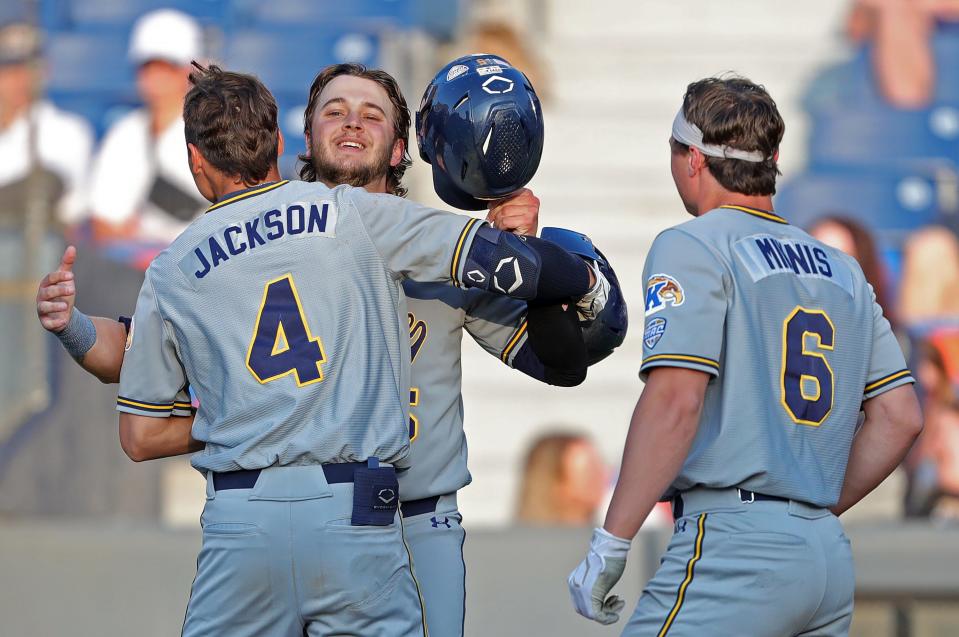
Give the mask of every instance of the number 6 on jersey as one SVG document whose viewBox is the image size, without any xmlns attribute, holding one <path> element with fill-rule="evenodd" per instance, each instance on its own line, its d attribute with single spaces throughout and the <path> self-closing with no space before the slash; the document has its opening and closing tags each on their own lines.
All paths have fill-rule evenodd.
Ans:
<svg viewBox="0 0 959 637">
<path fill-rule="evenodd" d="M 783 322 L 783 356 L 781 382 L 781 398 L 783 406 L 794 422 L 805 425 L 820 426 L 831 412 L 833 406 L 834 378 L 833 372 L 825 355 L 817 350 L 833 351 L 834 345 L 835 327 L 823 310 L 811 310 L 797 306 Z M 808 338 L 817 343 L 814 348 L 810 348 Z"/>
<path fill-rule="evenodd" d="M 247 356 L 247 367 L 261 385 L 293 373 L 298 387 L 324 380 L 322 365 L 327 360 L 320 339 L 311 334 L 296 287 L 290 273 L 267 283 L 255 325 Z"/>
</svg>

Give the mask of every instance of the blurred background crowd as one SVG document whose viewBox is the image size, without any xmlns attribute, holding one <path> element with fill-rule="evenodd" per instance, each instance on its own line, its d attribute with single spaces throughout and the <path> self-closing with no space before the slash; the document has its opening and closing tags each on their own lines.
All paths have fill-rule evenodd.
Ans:
<svg viewBox="0 0 959 637">
<path fill-rule="evenodd" d="M 182 459 L 135 467 L 118 450 L 111 389 L 79 371 L 35 320 L 33 299 L 37 283 L 68 242 L 78 245 L 78 307 L 90 314 L 130 314 L 145 266 L 208 205 L 197 193 L 187 167 L 181 111 L 192 59 L 258 75 L 276 95 L 286 147 L 280 164 L 286 178 L 295 178 L 308 88 L 316 73 L 330 62 L 357 61 L 395 74 L 413 111 L 432 73 L 457 54 L 480 51 L 500 55 L 529 75 L 545 106 L 546 148 L 540 172 L 530 185 L 543 202 L 540 222 L 588 232 L 616 265 L 633 313 L 633 328 L 622 350 L 593 369 L 585 385 L 569 391 L 537 386 L 469 345 L 464 353 L 466 420 L 475 483 L 460 495 L 468 529 L 514 524 L 589 527 L 606 508 L 630 411 L 640 390 L 642 261 L 655 233 L 685 219 L 668 173 L 668 128 L 687 83 L 708 75 L 735 71 L 767 86 L 787 120 L 776 212 L 859 260 L 920 379 L 926 430 L 898 474 L 848 516 L 872 522 L 924 517 L 945 526 L 959 514 L 959 0 L 812 0 L 806 3 L 722 2 L 650 3 L 555 0 L 4 0 L 0 10 L 0 394 L 0 519 L 99 517 L 192 528 L 202 505 L 202 482 Z M 409 175 L 410 198 L 436 205 L 427 170 L 418 159 Z M 649 524 L 670 527 L 669 509 L 656 509 Z"/>
</svg>

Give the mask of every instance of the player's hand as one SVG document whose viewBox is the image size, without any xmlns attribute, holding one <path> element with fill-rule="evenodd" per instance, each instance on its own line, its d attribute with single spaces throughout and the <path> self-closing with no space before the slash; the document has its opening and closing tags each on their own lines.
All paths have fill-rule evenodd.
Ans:
<svg viewBox="0 0 959 637">
<path fill-rule="evenodd" d="M 538 228 L 538 215 L 541 201 L 528 189 L 524 188 L 510 196 L 490 203 L 487 219 L 496 229 L 521 235 L 536 235 Z"/>
<path fill-rule="evenodd" d="M 605 307 L 608 302 L 611 286 L 608 280 L 601 271 L 599 265 L 596 261 L 586 261 L 592 273 L 593 284 L 589 291 L 577 301 L 577 311 L 580 321 L 586 323 L 593 321 Z"/>
<path fill-rule="evenodd" d="M 72 270 L 76 257 L 76 248 L 72 246 L 67 246 L 57 270 L 46 275 L 40 283 L 36 299 L 38 318 L 44 328 L 55 333 L 61 332 L 69 322 L 75 301 L 75 289 L 74 274 Z"/>
<path fill-rule="evenodd" d="M 596 528 L 593 533 L 589 551 L 586 557 L 567 579 L 573 606 L 579 614 L 605 625 L 612 624 L 619 620 L 619 612 L 625 607 L 625 602 L 616 595 L 607 597 L 608 593 L 621 577 L 625 567 L 630 541 L 612 535 L 602 528 Z"/>
</svg>

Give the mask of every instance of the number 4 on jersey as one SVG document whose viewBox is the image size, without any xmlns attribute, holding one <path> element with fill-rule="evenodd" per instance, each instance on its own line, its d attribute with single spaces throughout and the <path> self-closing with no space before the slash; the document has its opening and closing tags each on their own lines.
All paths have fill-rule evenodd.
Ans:
<svg viewBox="0 0 959 637">
<path fill-rule="evenodd" d="M 322 381 L 324 377 L 322 367 L 326 359 L 320 339 L 311 335 L 298 293 L 291 275 L 287 274 L 266 284 L 260 310 L 257 317 L 247 356 L 247 367 L 261 385 L 292 373 L 299 387 Z"/>
</svg>

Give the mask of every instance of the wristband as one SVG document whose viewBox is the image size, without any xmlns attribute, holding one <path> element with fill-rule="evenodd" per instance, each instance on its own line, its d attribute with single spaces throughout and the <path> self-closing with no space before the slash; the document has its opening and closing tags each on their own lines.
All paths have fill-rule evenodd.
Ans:
<svg viewBox="0 0 959 637">
<path fill-rule="evenodd" d="M 67 351 L 75 360 L 80 361 L 83 357 L 95 344 L 97 337 L 96 329 L 91 319 L 74 307 L 69 321 L 66 327 L 56 335 Z"/>
</svg>

